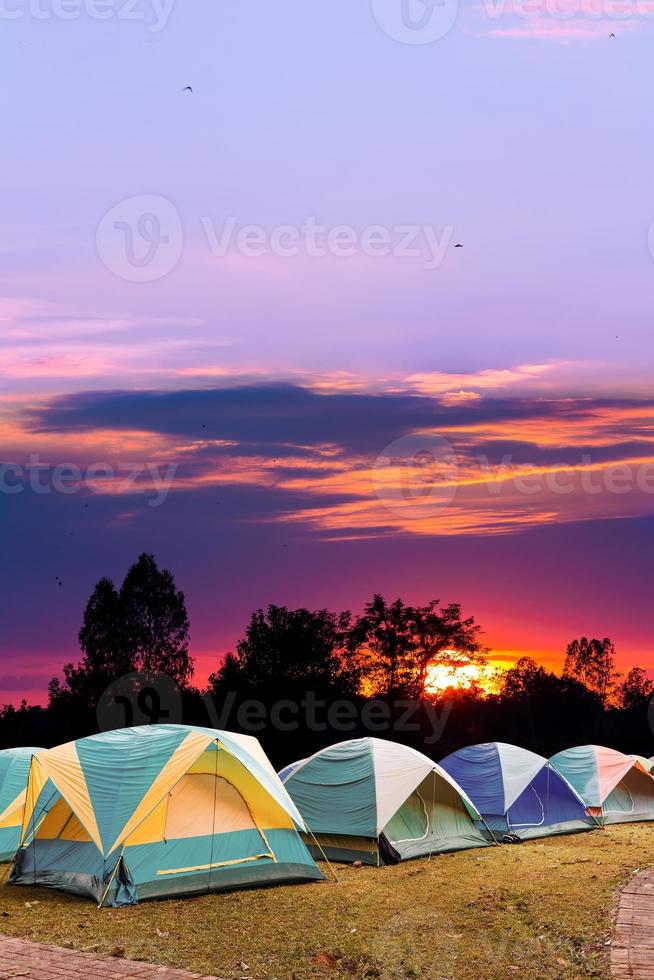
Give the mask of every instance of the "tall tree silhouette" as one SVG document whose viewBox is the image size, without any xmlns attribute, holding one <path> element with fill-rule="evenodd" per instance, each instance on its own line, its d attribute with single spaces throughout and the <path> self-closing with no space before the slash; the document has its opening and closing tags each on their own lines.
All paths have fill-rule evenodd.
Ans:
<svg viewBox="0 0 654 980">
<path fill-rule="evenodd" d="M 327 610 L 310 611 L 304 608 L 291 610 L 283 606 L 270 605 L 265 612 L 261 608 L 253 613 L 244 638 L 237 645 L 236 654 L 228 654 L 221 667 L 210 679 L 210 687 L 229 687 L 233 690 L 271 690 L 277 688 L 287 689 L 289 685 L 307 690 L 338 690 L 343 693 L 356 691 L 357 679 L 344 654 L 344 643 L 350 620 L 350 613 L 335 614 Z"/>
<path fill-rule="evenodd" d="M 356 653 L 360 665 L 365 694 L 392 697 L 405 694 L 414 688 L 421 666 L 421 658 L 414 631 L 413 610 L 400 599 L 388 603 L 379 593 L 366 606 L 363 614 L 357 618 L 349 634 L 350 649 Z"/>
<path fill-rule="evenodd" d="M 67 663 L 63 666 L 64 682 L 55 677 L 49 684 L 50 701 L 74 700 L 94 707 L 105 688 L 113 679 L 130 670 L 131 666 L 125 646 L 121 603 L 113 582 L 105 576 L 97 583 L 84 611 L 83 623 L 78 638 L 83 657 L 77 664 Z"/>
<path fill-rule="evenodd" d="M 616 698 L 621 675 L 616 666 L 616 652 L 612 641 L 607 637 L 602 639 L 582 637 L 573 641 L 567 646 L 562 676 L 578 680 L 589 690 L 596 694 L 604 708 Z"/>
<path fill-rule="evenodd" d="M 105 577 L 98 582 L 85 608 L 79 641 L 83 656 L 77 664 L 68 663 L 63 666 L 64 682 L 55 677 L 49 684 L 50 704 L 60 707 L 75 705 L 93 708 L 109 683 L 123 674 L 137 670 L 152 670 L 167 673 L 183 688 L 192 676 L 193 666 L 188 650 L 189 625 L 183 593 L 176 589 L 172 574 L 167 570 L 160 571 L 152 554 L 142 554 L 128 572 L 119 593 L 112 581 Z"/>
<path fill-rule="evenodd" d="M 621 686 L 620 690 L 622 707 L 629 709 L 640 707 L 647 701 L 654 691 L 654 683 L 649 679 L 645 670 L 639 667 L 633 667 L 627 674 Z"/>
<path fill-rule="evenodd" d="M 482 667 L 486 666 L 485 649 L 479 641 L 480 628 L 475 622 L 473 616 L 462 620 L 460 603 L 452 603 L 439 609 L 439 600 L 433 600 L 426 605 L 412 608 L 414 640 L 419 660 L 419 669 L 414 681 L 414 696 L 422 696 L 428 669 L 432 665 L 446 667 L 455 678 L 457 668 L 475 663 Z"/>
<path fill-rule="evenodd" d="M 462 620 L 460 604 L 453 604 L 439 608 L 439 600 L 433 600 L 424 606 L 407 606 L 400 598 L 388 603 L 382 595 L 376 594 L 352 627 L 349 638 L 350 646 L 357 654 L 363 679 L 365 693 L 391 697 L 400 696 L 418 698 L 424 697 L 424 684 L 429 665 L 437 664 L 449 667 L 455 673 L 457 667 L 474 662 L 485 663 L 484 650 L 478 639 L 479 628 L 472 618 Z"/>
<path fill-rule="evenodd" d="M 132 669 L 160 671 L 169 675 L 181 686 L 186 686 L 193 672 L 193 665 L 189 653 L 189 623 L 183 592 L 177 590 L 171 571 L 159 569 L 153 555 L 143 553 L 129 570 L 120 590 L 119 596 L 124 642 Z"/>
</svg>

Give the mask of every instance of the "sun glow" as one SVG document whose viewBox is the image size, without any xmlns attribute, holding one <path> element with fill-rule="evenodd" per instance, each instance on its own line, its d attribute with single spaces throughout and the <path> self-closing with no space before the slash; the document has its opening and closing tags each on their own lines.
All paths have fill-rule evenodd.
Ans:
<svg viewBox="0 0 654 980">
<path fill-rule="evenodd" d="M 456 654 L 456 651 L 444 651 L 450 658 L 449 662 L 441 662 L 430 665 L 427 669 L 424 687 L 427 693 L 435 694 L 450 689 L 466 690 L 474 686 L 483 686 L 485 675 L 483 667 L 473 662 L 466 662 L 464 657 Z"/>
</svg>

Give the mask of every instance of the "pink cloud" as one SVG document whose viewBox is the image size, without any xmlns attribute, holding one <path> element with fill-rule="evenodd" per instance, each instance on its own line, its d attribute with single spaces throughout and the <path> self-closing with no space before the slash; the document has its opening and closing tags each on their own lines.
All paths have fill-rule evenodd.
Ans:
<svg viewBox="0 0 654 980">
<path fill-rule="evenodd" d="M 625 33 L 654 18 L 654 0 L 484 0 L 475 8 L 478 17 L 483 18 L 487 27 L 486 34 L 498 37 L 552 41 L 560 43 L 587 42 Z"/>
</svg>

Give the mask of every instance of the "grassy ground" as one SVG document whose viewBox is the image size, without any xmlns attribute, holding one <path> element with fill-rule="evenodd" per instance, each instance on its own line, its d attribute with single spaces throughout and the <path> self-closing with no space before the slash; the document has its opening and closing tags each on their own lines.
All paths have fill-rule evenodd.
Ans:
<svg viewBox="0 0 654 980">
<path fill-rule="evenodd" d="M 0 886 L 0 932 L 72 947 L 178 966 L 231 978 L 251 977 L 260 980 L 321 977 L 442 978 L 571 978 L 608 975 L 607 945 L 616 890 L 638 870 L 654 863 L 654 826 L 641 824 L 523 844 L 463 852 L 378 869 L 337 866 L 340 881 L 144 903 L 132 908 L 99 911 L 87 901 L 44 889 Z"/>
</svg>

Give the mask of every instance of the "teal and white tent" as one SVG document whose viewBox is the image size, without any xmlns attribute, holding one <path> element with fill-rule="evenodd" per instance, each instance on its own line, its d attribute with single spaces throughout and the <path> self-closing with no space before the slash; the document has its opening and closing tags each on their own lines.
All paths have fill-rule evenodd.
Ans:
<svg viewBox="0 0 654 980">
<path fill-rule="evenodd" d="M 323 851 L 331 860 L 361 862 L 376 865 L 434 853 L 487 846 L 488 842 L 476 824 L 481 818 L 475 806 L 456 782 L 432 760 L 410 748 L 387 740 L 365 738 L 337 743 L 283 770 L 285 786 L 317 842 L 310 850 L 318 857 Z"/>
<path fill-rule="evenodd" d="M 27 784 L 32 756 L 43 749 L 33 747 L 18 747 L 0 751 L 0 862 L 10 861 L 14 857 L 20 838 Z"/>
<path fill-rule="evenodd" d="M 638 759 L 605 747 L 593 745 L 572 747 L 555 755 L 550 760 L 551 765 L 567 779 L 584 801 L 589 813 L 604 825 L 608 824 L 654 820 L 654 779 Z"/>
</svg>

